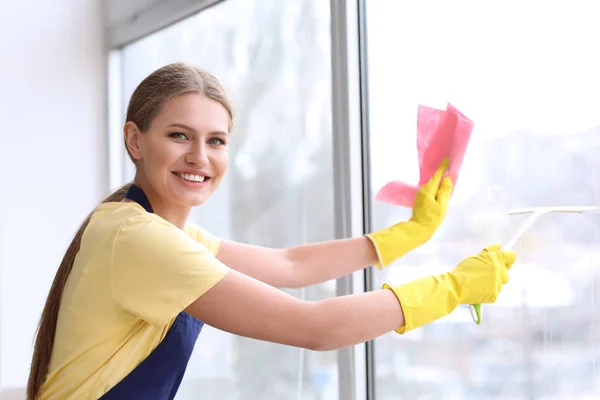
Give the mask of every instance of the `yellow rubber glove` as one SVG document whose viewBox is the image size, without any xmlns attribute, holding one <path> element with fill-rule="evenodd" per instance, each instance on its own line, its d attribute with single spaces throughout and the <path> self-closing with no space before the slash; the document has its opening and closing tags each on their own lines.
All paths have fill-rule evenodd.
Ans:
<svg viewBox="0 0 600 400">
<path fill-rule="evenodd" d="M 379 261 L 374 265 L 381 269 L 410 251 L 427 242 L 433 235 L 445 217 L 453 187 L 450 177 L 443 177 L 448 165 L 448 158 L 445 158 L 432 178 L 425 184 L 420 187 L 416 195 L 412 210 L 412 218 L 408 221 L 399 223 L 390 227 L 366 235 L 371 241 L 376 249 Z"/>
<path fill-rule="evenodd" d="M 394 287 L 384 284 L 383 288 L 391 289 L 396 295 L 401 305 L 404 315 L 405 325 L 395 331 L 401 334 L 436 320 L 450 313 L 460 304 L 494 303 L 503 285 L 509 281 L 508 272 L 516 260 L 516 253 L 509 251 L 502 251 L 500 245 L 493 245 L 486 248 L 481 252 L 462 261 L 453 271 L 439 275 L 426 277 Z"/>
</svg>

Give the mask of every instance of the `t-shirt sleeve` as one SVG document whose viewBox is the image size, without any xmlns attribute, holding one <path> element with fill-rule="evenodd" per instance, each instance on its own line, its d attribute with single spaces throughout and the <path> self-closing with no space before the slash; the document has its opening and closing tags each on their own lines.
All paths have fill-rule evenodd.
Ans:
<svg viewBox="0 0 600 400">
<path fill-rule="evenodd" d="M 218 252 L 220 244 L 220 239 L 193 223 L 187 223 L 184 230 L 189 236 L 199 243 L 205 246 L 212 254 L 216 256 Z"/>
<path fill-rule="evenodd" d="M 159 328 L 163 327 L 180 312 L 217 283 L 225 276 L 229 268 L 216 259 L 214 255 L 207 247 L 193 239 L 188 234 L 165 221 L 151 215 L 145 215 L 130 219 L 122 226 L 114 245 L 111 269 L 111 279 L 113 295 L 118 306 L 123 310 L 133 314 Z"/>
</svg>

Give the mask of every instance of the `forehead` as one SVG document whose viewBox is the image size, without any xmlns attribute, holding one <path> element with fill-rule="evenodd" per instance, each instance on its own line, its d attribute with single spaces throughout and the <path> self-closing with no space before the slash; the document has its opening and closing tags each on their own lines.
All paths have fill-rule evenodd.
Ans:
<svg viewBox="0 0 600 400">
<path fill-rule="evenodd" d="M 159 128 L 163 128 L 171 124 L 178 123 L 187 125 L 201 132 L 206 131 L 214 131 L 218 130 L 228 132 L 229 122 L 229 115 L 226 109 L 220 103 L 201 94 L 197 93 L 186 93 L 173 98 L 166 102 L 152 123 L 153 127 Z"/>
</svg>

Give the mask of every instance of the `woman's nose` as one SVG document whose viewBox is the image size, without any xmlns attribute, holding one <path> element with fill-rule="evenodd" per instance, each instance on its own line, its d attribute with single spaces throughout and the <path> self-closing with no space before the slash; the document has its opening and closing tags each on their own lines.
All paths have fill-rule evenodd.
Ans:
<svg viewBox="0 0 600 400">
<path fill-rule="evenodd" d="M 197 166 L 202 166 L 207 165 L 209 161 L 205 146 L 203 145 L 196 146 L 187 154 L 185 159 L 187 163 L 193 164 Z"/>
</svg>

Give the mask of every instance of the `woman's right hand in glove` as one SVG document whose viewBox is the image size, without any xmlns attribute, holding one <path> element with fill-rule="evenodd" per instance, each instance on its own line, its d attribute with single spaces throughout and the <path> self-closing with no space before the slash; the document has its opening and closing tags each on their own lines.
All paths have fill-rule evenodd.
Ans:
<svg viewBox="0 0 600 400">
<path fill-rule="evenodd" d="M 400 303 L 404 314 L 405 325 L 396 330 L 397 333 L 403 333 L 436 320 L 450 313 L 460 304 L 473 304 L 494 303 L 504 284 L 509 280 L 508 271 L 517 259 L 514 252 L 501 250 L 501 245 L 493 245 L 486 248 L 479 253 L 463 260 L 450 272 L 440 275 L 430 276 L 393 287 L 385 284 L 384 288 L 392 289 Z"/>
</svg>

